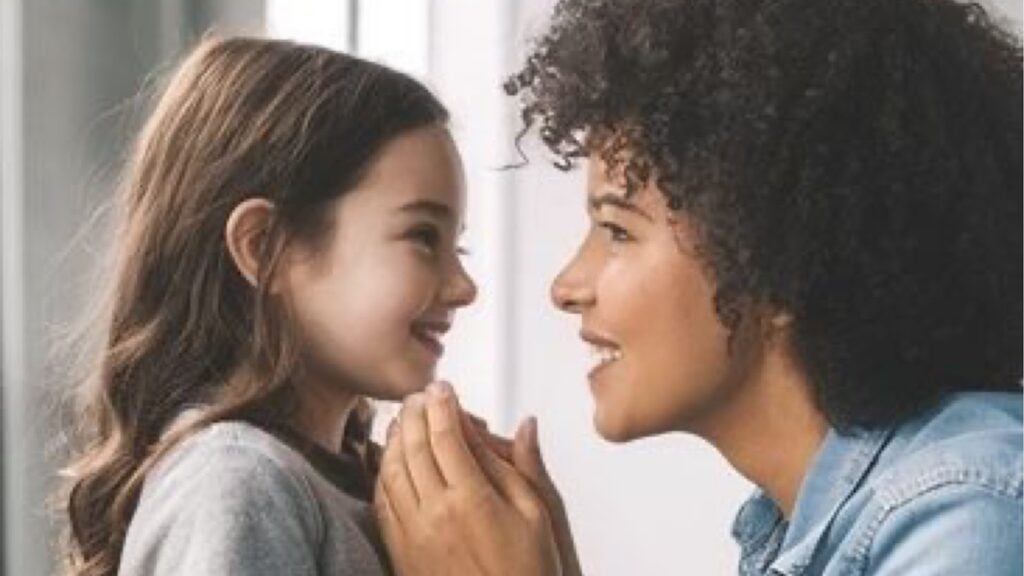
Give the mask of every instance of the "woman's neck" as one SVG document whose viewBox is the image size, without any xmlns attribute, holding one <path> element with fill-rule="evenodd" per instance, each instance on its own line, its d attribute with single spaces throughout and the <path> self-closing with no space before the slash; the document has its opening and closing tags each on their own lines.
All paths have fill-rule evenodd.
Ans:
<svg viewBox="0 0 1024 576">
<path fill-rule="evenodd" d="M 792 514 L 801 485 L 829 428 L 827 421 L 815 404 L 807 376 L 784 347 L 769 347 L 751 377 L 710 427 L 701 434 L 715 446 L 738 472 L 765 491 L 788 519 Z"/>
</svg>

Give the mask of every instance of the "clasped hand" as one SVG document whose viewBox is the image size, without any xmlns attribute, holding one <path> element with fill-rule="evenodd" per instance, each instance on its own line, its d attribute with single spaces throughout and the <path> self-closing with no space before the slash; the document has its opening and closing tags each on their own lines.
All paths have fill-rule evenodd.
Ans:
<svg viewBox="0 0 1024 576">
<path fill-rule="evenodd" d="M 580 571 L 563 503 L 543 464 L 537 440 L 536 420 L 523 422 L 512 441 L 489 434 L 483 424 L 462 411 L 451 387 L 445 383 L 434 383 L 424 392 L 407 397 L 399 416 L 390 426 L 375 495 L 375 507 L 394 570 L 401 576 L 579 576 Z"/>
</svg>

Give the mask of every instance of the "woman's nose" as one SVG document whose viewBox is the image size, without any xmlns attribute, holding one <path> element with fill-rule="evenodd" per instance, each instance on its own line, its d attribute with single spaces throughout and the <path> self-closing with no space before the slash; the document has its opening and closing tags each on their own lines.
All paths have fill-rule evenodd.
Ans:
<svg viewBox="0 0 1024 576">
<path fill-rule="evenodd" d="M 583 261 L 582 254 L 577 254 L 562 270 L 556 277 L 552 283 L 550 293 L 552 301 L 557 308 L 568 313 L 581 313 L 583 309 L 593 304 L 594 296 L 590 275 Z"/>
</svg>

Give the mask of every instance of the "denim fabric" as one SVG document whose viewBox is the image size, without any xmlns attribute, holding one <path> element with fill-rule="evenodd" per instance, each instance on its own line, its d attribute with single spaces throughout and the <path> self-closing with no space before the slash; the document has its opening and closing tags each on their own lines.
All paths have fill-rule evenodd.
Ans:
<svg viewBox="0 0 1024 576">
<path fill-rule="evenodd" d="M 842 435 L 830 430 L 803 481 L 791 518 L 787 521 L 766 494 L 759 490 L 740 508 L 732 533 L 741 547 L 740 575 L 923 575 L 1020 576 L 1024 571 L 1024 509 L 1022 505 L 1023 451 L 1021 394 L 972 392 L 953 395 L 936 408 L 893 429 Z"/>
</svg>

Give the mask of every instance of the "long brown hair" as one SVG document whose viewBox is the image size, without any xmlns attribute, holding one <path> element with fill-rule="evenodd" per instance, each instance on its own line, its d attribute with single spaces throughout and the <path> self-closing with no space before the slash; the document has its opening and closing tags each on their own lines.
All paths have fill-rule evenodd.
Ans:
<svg viewBox="0 0 1024 576">
<path fill-rule="evenodd" d="M 281 417 L 290 396 L 290 383 L 299 367 L 295 338 L 289 332 L 286 311 L 268 295 L 267 286 L 281 252 L 293 240 L 315 242 L 331 229 L 323 207 L 357 184 L 370 161 L 386 142 L 407 130 L 448 120 L 444 107 L 417 81 L 384 67 L 324 49 L 287 42 L 246 38 L 204 39 L 175 72 L 133 147 L 116 200 L 120 214 L 112 279 L 103 310 L 103 345 L 80 387 L 79 448 L 66 471 L 65 497 L 69 525 L 66 543 L 66 573 L 77 576 L 115 575 L 127 529 L 136 507 L 145 475 L 160 455 L 181 438 L 210 423 L 232 418 Z M 264 240 L 255 290 L 239 273 L 226 247 L 224 232 L 229 214 L 241 201 L 257 195 L 273 202 L 275 209 Z M 183 430 L 166 435 L 167 426 L 188 407 L 203 405 L 202 417 Z"/>
</svg>

